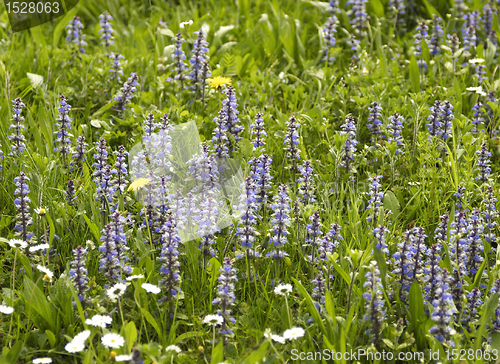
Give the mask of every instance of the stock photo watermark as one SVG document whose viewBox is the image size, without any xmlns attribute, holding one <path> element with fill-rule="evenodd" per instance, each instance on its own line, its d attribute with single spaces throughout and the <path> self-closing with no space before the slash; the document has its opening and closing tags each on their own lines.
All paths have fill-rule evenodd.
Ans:
<svg viewBox="0 0 500 364">
<path fill-rule="evenodd" d="M 6 9 L 11 27 L 13 32 L 18 32 L 43 24 L 66 14 L 70 10 L 78 4 L 78 0 L 40 0 L 24 1 L 4 0 L 4 4 Z"/>
</svg>

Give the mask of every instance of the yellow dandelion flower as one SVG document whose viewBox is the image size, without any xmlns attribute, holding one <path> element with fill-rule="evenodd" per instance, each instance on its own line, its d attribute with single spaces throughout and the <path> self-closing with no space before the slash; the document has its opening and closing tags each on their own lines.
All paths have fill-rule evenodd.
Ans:
<svg viewBox="0 0 500 364">
<path fill-rule="evenodd" d="M 230 85 L 231 83 L 231 78 L 218 76 L 216 77 L 207 79 L 210 87 L 218 88 L 223 86 L 226 85 Z"/>
<path fill-rule="evenodd" d="M 144 178 L 137 178 L 130 184 L 127 190 L 129 191 L 134 190 L 132 191 L 136 191 L 142 188 L 150 183 L 148 179 Z"/>
</svg>

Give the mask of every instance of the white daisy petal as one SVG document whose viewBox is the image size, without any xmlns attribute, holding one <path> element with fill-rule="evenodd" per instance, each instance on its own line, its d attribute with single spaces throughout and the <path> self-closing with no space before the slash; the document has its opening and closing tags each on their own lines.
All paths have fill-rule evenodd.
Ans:
<svg viewBox="0 0 500 364">
<path fill-rule="evenodd" d="M 110 348 L 119 348 L 123 346 L 125 341 L 123 337 L 118 334 L 114 333 L 110 333 L 105 335 L 104 335 L 101 340 L 103 345 Z"/>
</svg>

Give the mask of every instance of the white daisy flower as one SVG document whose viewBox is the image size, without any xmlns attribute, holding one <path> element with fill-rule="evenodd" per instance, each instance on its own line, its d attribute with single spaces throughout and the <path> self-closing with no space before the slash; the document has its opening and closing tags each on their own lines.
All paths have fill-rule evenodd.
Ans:
<svg viewBox="0 0 500 364">
<path fill-rule="evenodd" d="M 479 58 L 475 58 L 468 61 L 470 62 L 468 63 L 473 64 L 477 64 L 484 63 L 485 61 L 485 59 Z"/>
<path fill-rule="evenodd" d="M 101 340 L 103 345 L 110 348 L 119 348 L 123 346 L 124 344 L 124 338 L 118 334 L 114 333 L 110 333 L 105 335 L 104 335 Z"/>
<path fill-rule="evenodd" d="M 96 315 L 91 318 L 92 319 L 86 319 L 86 324 L 91 326 L 104 328 L 112 322 L 112 318 L 110 316 Z"/>
<path fill-rule="evenodd" d="M 24 240 L 18 239 L 12 239 L 7 243 L 13 248 L 18 248 L 23 249 L 27 247 L 29 245 Z"/>
<path fill-rule="evenodd" d="M 82 342 L 82 343 L 86 341 L 89 337 L 91 333 L 90 330 L 84 330 L 84 331 L 78 334 L 73 338 L 73 342 Z"/>
<path fill-rule="evenodd" d="M 305 330 L 299 327 L 294 327 L 296 328 L 292 328 L 285 331 L 283 335 L 284 339 L 286 339 L 293 340 L 304 336 L 305 334 Z"/>
<path fill-rule="evenodd" d="M 166 347 L 165 351 L 167 352 L 171 351 L 175 351 L 177 353 L 181 353 L 181 349 L 177 346 L 175 345 L 171 345 L 167 347 Z"/>
<path fill-rule="evenodd" d="M 116 284 L 107 290 L 107 294 L 110 299 L 114 300 L 121 297 L 125 292 L 126 290 L 126 285 L 122 283 L 118 283 Z"/>
<path fill-rule="evenodd" d="M 85 346 L 83 342 L 78 342 L 72 341 L 65 346 L 65 350 L 69 352 L 70 353 L 77 353 L 82 351 L 83 349 L 84 351 Z"/>
<path fill-rule="evenodd" d="M 45 364 L 52 363 L 52 359 L 47 357 L 42 357 L 33 360 L 32 363 L 37 364 Z"/>
<path fill-rule="evenodd" d="M 293 290 L 293 288 L 291 284 L 279 284 L 274 290 L 275 294 L 283 296 L 288 296 Z"/>
<path fill-rule="evenodd" d="M 269 338 L 276 342 L 283 344 L 285 343 L 285 339 L 284 337 L 279 335 L 273 334 L 267 332 L 263 335 L 267 338 Z"/>
<path fill-rule="evenodd" d="M 15 310 L 11 307 L 10 306 L 0 305 L 0 313 L 7 315 L 12 314 L 14 311 Z"/>
<path fill-rule="evenodd" d="M 185 26 L 186 25 L 191 25 L 193 24 L 193 20 L 190 20 L 186 22 L 181 22 L 179 26 L 183 29 Z"/>
<path fill-rule="evenodd" d="M 135 275 L 127 277 L 126 279 L 127 281 L 131 281 L 137 279 L 143 279 L 144 277 L 144 275 L 142 274 L 138 274 L 140 275 Z"/>
<path fill-rule="evenodd" d="M 29 249 L 30 252 L 35 252 L 48 249 L 50 248 L 49 245 L 50 244 L 44 243 L 43 244 L 39 244 L 31 247 Z"/>
<path fill-rule="evenodd" d="M 50 278 L 53 278 L 54 275 L 53 272 L 49 269 L 40 265 L 37 265 L 37 269 L 46 275 Z"/>
<path fill-rule="evenodd" d="M 41 207 L 42 208 L 37 208 L 35 209 L 35 213 L 39 215 L 40 216 L 45 216 L 47 214 L 48 210 L 49 209 L 45 208 Z"/>
<path fill-rule="evenodd" d="M 150 293 L 157 294 L 161 292 L 161 289 L 157 286 L 147 283 L 143 283 L 141 286 L 144 290 Z"/>
<path fill-rule="evenodd" d="M 204 318 L 203 323 L 208 324 L 212 326 L 222 325 L 223 321 L 223 319 L 221 316 L 215 315 L 208 315 Z"/>
<path fill-rule="evenodd" d="M 132 360 L 132 355 L 118 355 L 115 357 L 115 361 L 117 362 L 130 361 Z"/>
</svg>

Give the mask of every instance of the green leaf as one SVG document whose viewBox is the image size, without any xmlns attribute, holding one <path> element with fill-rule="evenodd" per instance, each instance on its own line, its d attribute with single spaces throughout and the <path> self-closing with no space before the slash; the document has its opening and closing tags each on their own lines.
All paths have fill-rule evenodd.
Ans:
<svg viewBox="0 0 500 364">
<path fill-rule="evenodd" d="M 498 294 L 494 294 L 490 296 L 490 297 L 482 307 L 482 313 L 480 316 L 480 325 L 476 336 L 474 348 L 475 350 L 479 350 L 482 344 L 482 340 L 486 327 L 491 321 L 491 317 L 498 306 L 499 299 Z"/>
<path fill-rule="evenodd" d="M 127 345 L 127 348 L 130 350 L 133 346 L 133 345 L 136 340 L 138 335 L 137 333 L 137 329 L 134 322 L 130 321 L 126 326 L 124 330 L 124 334 Z"/>
<path fill-rule="evenodd" d="M 384 7 L 381 1 L 379 0 L 369 0 L 369 8 L 370 6 L 372 10 L 375 15 L 379 18 L 380 18 L 384 17 L 385 13 L 384 12 Z"/>
<path fill-rule="evenodd" d="M 247 364 L 260 363 L 265 356 L 266 356 L 268 347 L 269 346 L 269 342 L 267 340 L 261 344 L 258 348 L 251 353 L 245 358 L 239 363 L 241 364 Z"/>
<path fill-rule="evenodd" d="M 411 59 L 409 67 L 411 85 L 412 85 L 413 92 L 418 93 L 420 92 L 420 71 L 418 66 L 417 61 L 415 56 L 412 56 Z"/>
<path fill-rule="evenodd" d="M 50 304 L 43 293 L 38 286 L 35 285 L 26 275 L 24 278 L 24 291 L 22 294 L 27 309 L 25 311 L 26 316 L 34 321 L 36 320 L 39 329 L 43 329 L 50 328 L 54 332 L 58 332 L 58 330 L 55 317 Z M 34 317 L 33 314 L 38 314 L 40 317 Z"/>
<path fill-rule="evenodd" d="M 100 239 L 100 232 L 98 226 L 93 222 L 84 214 L 82 215 L 86 222 L 89 228 L 97 241 L 101 240 Z"/>
<path fill-rule="evenodd" d="M 91 116 L 91 119 L 96 119 L 104 113 L 113 107 L 117 102 L 118 101 L 113 101 L 108 103 L 103 106 L 98 110 Z"/>
<path fill-rule="evenodd" d="M 342 267 L 340 267 L 329 255 L 329 261 L 333 266 L 337 272 L 337 274 L 338 272 L 350 287 L 351 281 L 351 280 L 349 276 Z M 359 289 L 356 285 L 353 285 L 353 290 L 359 298 L 363 297 Z"/>
<path fill-rule="evenodd" d="M 202 331 L 189 331 L 191 332 L 186 332 L 182 334 L 175 338 L 174 344 L 176 344 L 180 343 L 184 340 L 191 338 L 197 337 L 201 337 L 206 335 L 206 333 Z"/>
<path fill-rule="evenodd" d="M 423 2 L 427 10 L 429 16 L 431 19 L 434 14 L 435 14 L 441 17 L 441 16 L 437 10 L 426 0 L 423 0 Z"/>
<path fill-rule="evenodd" d="M 394 193 L 390 190 L 385 193 L 383 204 L 385 209 L 392 211 L 392 213 L 393 219 L 396 219 L 399 214 L 400 205 L 398 200 Z"/>
<path fill-rule="evenodd" d="M 162 339 L 162 332 L 155 318 L 146 310 L 142 308 L 141 307 L 141 311 L 144 316 L 150 325 L 153 326 L 153 327 L 157 333 L 160 340 Z"/>
<path fill-rule="evenodd" d="M 5 347 L 4 350 L 7 349 L 7 353 L 3 352 L 5 353 L 0 358 L 0 364 L 14 364 L 18 363 L 18 358 L 20 357 L 22 350 L 24 346 L 24 342 L 18 340 L 10 350 Z"/>
<path fill-rule="evenodd" d="M 49 342 L 51 348 L 54 348 L 56 343 L 56 338 L 54 334 L 50 330 L 46 330 L 45 333 Z"/>
<path fill-rule="evenodd" d="M 415 327 L 421 321 L 424 314 L 424 310 L 423 299 L 421 289 L 419 284 L 417 280 L 414 280 L 411 286 L 410 290 L 409 299 L 409 303 L 411 316 L 411 320 Z"/>
<path fill-rule="evenodd" d="M 223 340 L 220 340 L 219 344 L 215 347 L 212 353 L 211 362 L 211 364 L 218 364 L 224 361 L 223 342 Z"/>
<path fill-rule="evenodd" d="M 58 44 L 61 34 L 66 28 L 67 25 L 72 18 L 76 15 L 77 11 L 77 7 L 75 7 L 69 11 L 64 17 L 59 18 L 58 17 L 59 21 L 53 32 L 53 48 L 57 48 Z"/>
<path fill-rule="evenodd" d="M 294 278 L 292 278 L 293 281 L 295 285 L 301 294 L 305 299 L 307 308 L 314 321 L 324 335 L 327 335 L 327 333 L 321 317 L 311 297 L 307 291 L 299 281 Z"/>
</svg>

